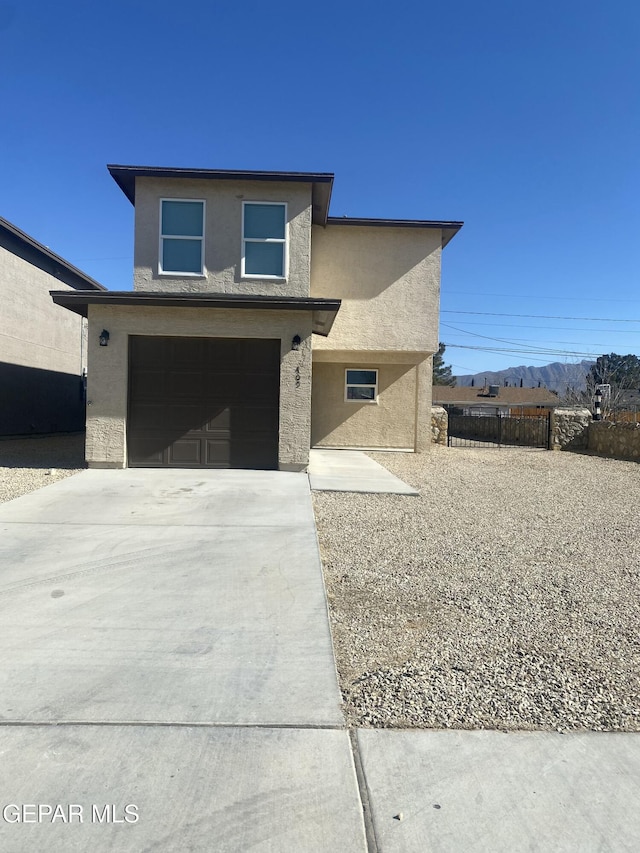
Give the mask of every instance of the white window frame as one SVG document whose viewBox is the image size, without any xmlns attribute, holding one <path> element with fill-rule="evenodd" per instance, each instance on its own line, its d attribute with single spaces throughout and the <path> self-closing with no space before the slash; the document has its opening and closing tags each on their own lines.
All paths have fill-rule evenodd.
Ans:
<svg viewBox="0 0 640 853">
<path fill-rule="evenodd" d="M 202 278 L 206 276 L 204 263 L 205 251 L 206 207 L 206 199 L 174 197 L 164 197 L 159 199 L 159 242 L 158 275 L 166 277 L 181 277 Z M 196 202 L 202 204 L 202 237 L 182 235 L 163 234 L 162 227 L 162 221 L 163 203 L 166 202 Z M 163 247 L 164 239 L 182 240 L 192 240 L 199 239 L 201 242 L 201 259 L 200 272 L 179 271 L 163 270 L 162 266 L 163 254 Z"/>
<path fill-rule="evenodd" d="M 365 367 L 350 367 L 345 369 L 345 379 L 344 402 L 351 403 L 369 405 L 378 405 L 379 370 L 377 368 Z M 375 384 L 367 383 L 348 383 L 348 371 L 366 371 L 375 373 Z M 374 399 L 370 400 L 364 399 L 352 399 L 348 398 L 348 388 L 352 387 L 369 388 L 374 387 Z"/>
<path fill-rule="evenodd" d="M 289 233 L 288 210 L 287 202 L 277 201 L 268 201 L 257 199 L 253 200 L 247 200 L 242 202 L 241 236 L 242 245 L 241 256 L 241 278 L 246 279 L 263 279 L 280 281 L 284 281 L 288 279 L 288 255 Z M 265 205 L 284 207 L 285 234 L 284 238 L 267 238 L 263 239 L 255 238 L 245 238 L 244 234 L 245 212 L 246 205 Z M 283 275 L 279 276 L 269 275 L 262 275 L 253 273 L 247 274 L 245 271 L 245 246 L 247 242 L 262 243 L 277 243 L 283 245 Z"/>
</svg>

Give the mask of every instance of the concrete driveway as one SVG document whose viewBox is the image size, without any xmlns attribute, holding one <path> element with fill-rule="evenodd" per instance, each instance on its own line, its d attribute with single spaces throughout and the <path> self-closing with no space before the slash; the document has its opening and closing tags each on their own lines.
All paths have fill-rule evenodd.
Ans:
<svg viewBox="0 0 640 853">
<path fill-rule="evenodd" d="M 364 850 L 364 831 L 353 762 L 341 712 L 308 481 L 304 476 L 274 471 L 87 471 L 0 507 L 0 754 L 0 805 L 13 807 L 0 818 L 0 850 L 242 850 L 287 851 Z M 68 821 L 35 813 L 25 806 L 60 805 Z M 82 823 L 68 811 L 71 804 L 81 808 Z"/>
<path fill-rule="evenodd" d="M 302 475 L 271 472 L 87 471 L 0 507 L 0 850 L 21 853 L 181 851 L 287 853 L 419 853 L 423 851 L 491 853 L 636 851 L 640 834 L 637 799 L 640 772 L 640 735 L 632 734 L 527 732 L 358 730 L 351 744 L 341 716 L 308 480 Z"/>
</svg>

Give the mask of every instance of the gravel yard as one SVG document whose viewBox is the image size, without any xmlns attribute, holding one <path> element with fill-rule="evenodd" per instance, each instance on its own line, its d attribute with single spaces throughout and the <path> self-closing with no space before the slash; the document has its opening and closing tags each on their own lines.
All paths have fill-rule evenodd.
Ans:
<svg viewBox="0 0 640 853">
<path fill-rule="evenodd" d="M 13 439 L 0 439 L 0 502 L 7 501 L 43 487 L 73 474 L 84 468 L 84 434 L 62 435 Z"/>
<path fill-rule="evenodd" d="M 370 456 L 422 492 L 420 498 L 389 495 L 314 493 L 314 501 L 328 594 L 335 651 L 347 717 L 351 725 L 383 727 L 640 730 L 640 467 L 635 463 L 574 454 L 518 449 L 435 448 L 427 455 L 381 453 Z"/>
</svg>

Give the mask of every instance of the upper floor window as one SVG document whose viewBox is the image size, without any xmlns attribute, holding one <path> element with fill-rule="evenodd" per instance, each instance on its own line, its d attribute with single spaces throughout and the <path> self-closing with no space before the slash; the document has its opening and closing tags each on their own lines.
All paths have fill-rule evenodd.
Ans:
<svg viewBox="0 0 640 853">
<path fill-rule="evenodd" d="M 285 203 L 260 202 L 243 202 L 243 246 L 241 275 L 269 278 L 287 278 L 287 256 L 286 235 L 287 207 Z"/>
<path fill-rule="evenodd" d="M 182 275 L 202 275 L 204 268 L 204 227 L 205 205 L 204 200 L 162 199 L 160 219 L 160 273 L 174 273 Z"/>
</svg>

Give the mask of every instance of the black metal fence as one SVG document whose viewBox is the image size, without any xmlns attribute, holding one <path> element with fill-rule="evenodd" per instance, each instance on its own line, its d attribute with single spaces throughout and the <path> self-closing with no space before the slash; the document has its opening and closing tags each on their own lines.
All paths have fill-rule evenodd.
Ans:
<svg viewBox="0 0 640 853">
<path fill-rule="evenodd" d="M 548 415 L 543 417 L 509 416 L 482 416 L 449 414 L 448 423 L 448 446 L 522 446 L 548 449 L 549 443 L 550 419 Z"/>
</svg>

